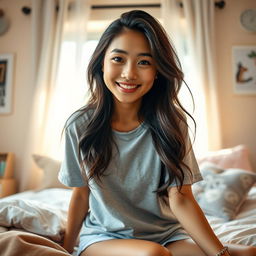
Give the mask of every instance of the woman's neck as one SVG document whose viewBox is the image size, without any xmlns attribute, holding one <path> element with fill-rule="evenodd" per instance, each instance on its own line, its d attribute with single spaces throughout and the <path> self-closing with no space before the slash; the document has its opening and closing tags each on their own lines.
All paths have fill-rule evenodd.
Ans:
<svg viewBox="0 0 256 256">
<path fill-rule="evenodd" d="M 120 103 L 115 103 L 114 110 L 112 118 L 112 122 L 111 124 L 113 129 L 118 131 L 125 132 L 130 131 L 138 127 L 141 123 L 138 117 L 138 113 L 140 105 L 138 104 L 125 104 L 118 102 Z"/>
</svg>

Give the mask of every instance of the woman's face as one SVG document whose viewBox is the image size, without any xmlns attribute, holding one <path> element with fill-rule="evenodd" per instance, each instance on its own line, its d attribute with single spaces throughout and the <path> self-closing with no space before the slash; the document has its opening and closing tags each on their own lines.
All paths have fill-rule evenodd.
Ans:
<svg viewBox="0 0 256 256">
<path fill-rule="evenodd" d="M 152 88 L 156 75 L 156 68 L 155 61 L 152 56 L 149 44 L 142 32 L 126 29 L 113 39 L 105 54 L 103 65 L 103 75 L 104 81 L 107 87 L 111 92 L 114 97 L 115 102 L 126 104 L 140 104 L 142 97 Z"/>
</svg>

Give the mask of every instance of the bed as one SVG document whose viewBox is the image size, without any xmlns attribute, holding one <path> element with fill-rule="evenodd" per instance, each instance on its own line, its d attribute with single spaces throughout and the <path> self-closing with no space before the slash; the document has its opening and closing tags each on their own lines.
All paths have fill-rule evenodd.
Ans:
<svg viewBox="0 0 256 256">
<path fill-rule="evenodd" d="M 56 255 L 69 255 L 60 245 L 64 235 L 67 216 L 67 211 L 72 191 L 71 189 L 63 187 L 57 180 L 58 167 L 60 163 L 52 159 L 42 156 L 35 155 L 34 160 L 44 172 L 46 177 L 39 189 L 18 193 L 0 200 L 0 251 L 3 256 L 22 255 Z M 201 171 L 205 181 L 193 185 L 193 191 L 210 224 L 222 242 L 231 243 L 236 243 L 256 246 L 256 174 L 253 170 L 248 159 L 248 152 L 245 146 L 240 146 L 230 149 L 233 153 L 228 155 L 226 151 L 220 151 L 216 154 L 208 155 L 198 159 Z M 236 161 L 230 159 L 231 155 Z M 76 255 L 76 251 L 72 255 Z"/>
<path fill-rule="evenodd" d="M 22 255 L 38 255 L 70 255 L 59 245 L 63 239 L 66 223 L 68 206 L 72 190 L 63 188 L 51 188 L 39 190 L 22 192 L 5 198 L 0 200 L 0 256 Z M 17 253 L 6 251 L 8 248 L 7 243 L 11 247 L 17 246 Z M 7 236 L 9 241 L 5 241 Z"/>
</svg>

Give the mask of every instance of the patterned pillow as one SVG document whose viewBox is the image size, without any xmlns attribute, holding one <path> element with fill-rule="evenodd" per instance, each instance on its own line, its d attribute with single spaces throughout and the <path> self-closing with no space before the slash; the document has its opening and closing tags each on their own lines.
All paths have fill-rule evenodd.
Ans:
<svg viewBox="0 0 256 256">
<path fill-rule="evenodd" d="M 200 206 L 205 214 L 220 217 L 226 220 L 230 220 L 234 218 L 238 212 L 241 206 L 246 198 L 249 191 L 252 187 L 256 181 L 256 174 L 242 169 L 237 169 L 233 168 L 227 169 L 222 169 L 210 163 L 200 166 L 202 177 L 203 175 L 204 180 L 194 184 L 192 187 L 194 195 Z"/>
</svg>

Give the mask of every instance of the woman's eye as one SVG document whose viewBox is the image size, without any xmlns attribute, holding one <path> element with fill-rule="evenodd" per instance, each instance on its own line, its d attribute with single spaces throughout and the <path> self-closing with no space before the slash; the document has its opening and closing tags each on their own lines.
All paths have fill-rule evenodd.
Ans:
<svg viewBox="0 0 256 256">
<path fill-rule="evenodd" d="M 122 62 L 123 59 L 120 57 L 114 57 L 111 59 L 115 62 Z"/>
<path fill-rule="evenodd" d="M 152 64 L 148 61 L 146 60 L 142 60 L 138 63 L 141 65 L 150 65 Z"/>
</svg>

